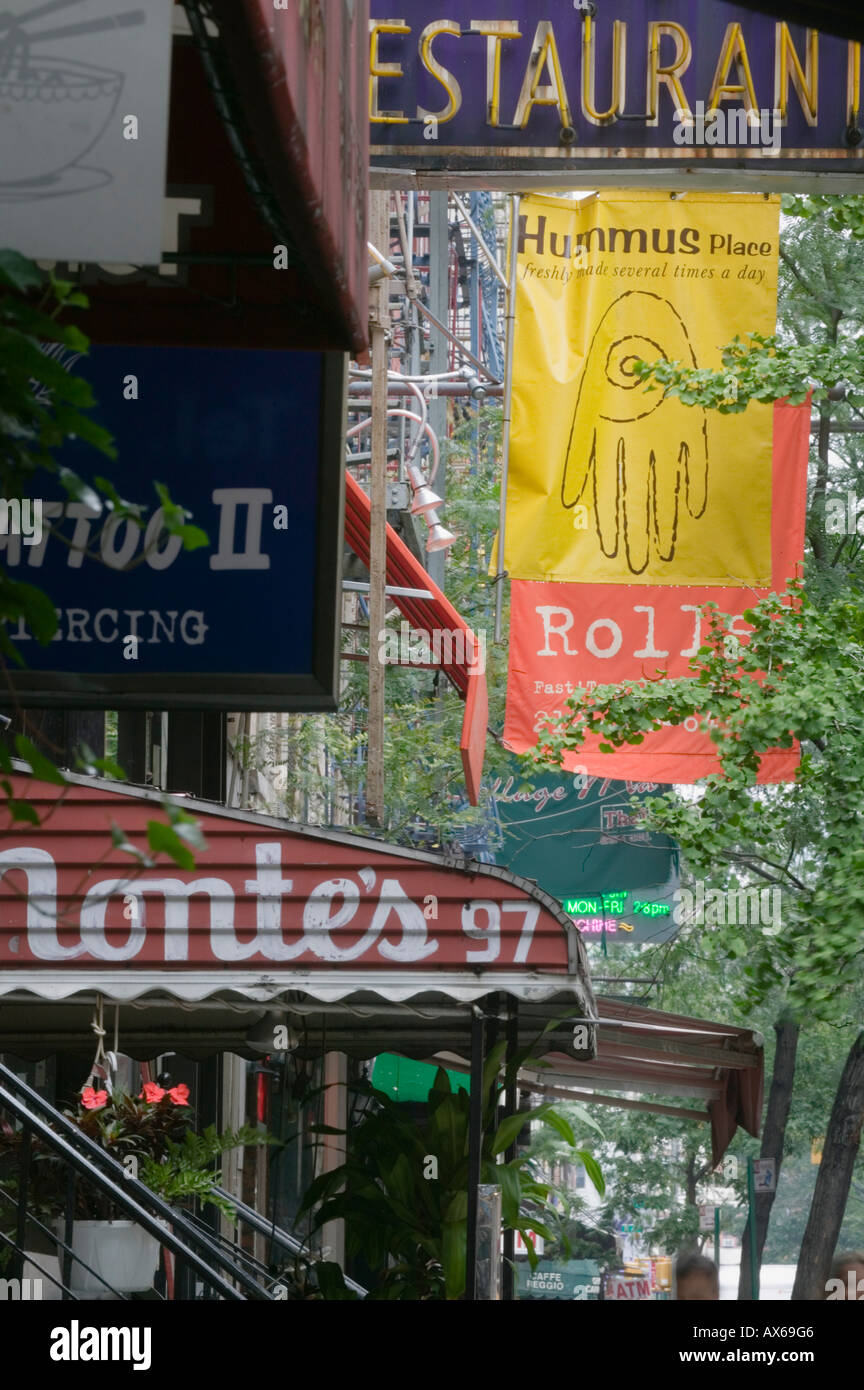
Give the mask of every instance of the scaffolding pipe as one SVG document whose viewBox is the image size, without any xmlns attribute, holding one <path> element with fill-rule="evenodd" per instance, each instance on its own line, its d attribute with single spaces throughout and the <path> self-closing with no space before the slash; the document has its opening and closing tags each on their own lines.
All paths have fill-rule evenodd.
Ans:
<svg viewBox="0 0 864 1390">
<path fill-rule="evenodd" d="M 428 398 L 443 397 L 471 397 L 471 388 L 466 381 L 452 381 L 436 382 L 434 378 L 426 378 L 435 389 L 429 391 Z M 368 382 L 358 381 L 349 383 L 349 409 L 353 410 L 361 408 L 364 403 L 368 406 L 370 399 Z M 486 397 L 501 398 L 504 393 L 504 386 L 500 383 L 483 383 L 483 389 Z M 392 382 L 388 386 L 388 395 L 403 396 L 411 394 L 408 384 Z"/>
<path fill-rule="evenodd" d="M 457 193 L 453 192 L 451 195 L 455 203 L 469 227 L 481 253 L 488 262 L 497 277 L 507 291 L 508 281 L 501 269 L 494 255 L 487 246 L 474 220 Z"/>
<path fill-rule="evenodd" d="M 502 463 L 496 574 L 494 578 L 495 588 L 495 616 L 494 633 L 496 642 L 501 641 L 503 601 L 503 583 L 506 576 L 504 561 L 506 530 L 506 513 L 512 405 L 513 356 L 514 338 L 518 234 L 519 195 L 513 195 L 511 202 L 511 218 L 506 327 L 506 352 L 502 438 Z"/>
</svg>

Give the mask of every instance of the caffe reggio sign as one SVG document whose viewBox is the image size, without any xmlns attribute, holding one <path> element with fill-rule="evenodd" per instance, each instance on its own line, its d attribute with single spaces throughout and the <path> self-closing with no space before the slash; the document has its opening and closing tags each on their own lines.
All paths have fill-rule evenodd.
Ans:
<svg viewBox="0 0 864 1390">
<path fill-rule="evenodd" d="M 599 0 L 474 0 L 454 10 L 434 0 L 403 0 L 398 7 L 371 0 L 369 102 L 373 184 L 400 186 L 420 170 L 425 185 L 586 187 L 613 184 L 686 181 L 686 186 L 835 189 L 857 191 L 864 162 L 864 127 L 861 120 L 861 44 L 717 0 Z"/>
</svg>

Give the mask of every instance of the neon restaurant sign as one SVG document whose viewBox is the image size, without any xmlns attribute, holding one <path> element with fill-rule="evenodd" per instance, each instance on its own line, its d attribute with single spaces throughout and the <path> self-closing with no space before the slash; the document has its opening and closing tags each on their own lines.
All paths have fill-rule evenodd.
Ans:
<svg viewBox="0 0 864 1390">
<path fill-rule="evenodd" d="M 598 6 L 583 0 L 473 0 L 459 21 L 437 0 L 403 0 L 394 19 L 392 4 L 371 0 L 369 106 L 373 183 L 399 185 L 399 169 L 463 175 L 535 169 L 574 176 L 594 167 L 594 183 L 626 181 L 635 171 L 687 168 L 687 181 L 740 186 L 742 170 L 759 176 L 759 187 L 807 187 L 806 174 L 821 173 L 820 186 L 853 191 L 863 168 L 861 45 L 718 0 L 611 0 Z"/>
<path fill-rule="evenodd" d="M 653 889 L 610 891 L 600 894 L 582 894 L 564 898 L 562 904 L 564 911 L 571 916 L 583 936 L 614 939 L 632 944 L 662 941 L 675 934 L 672 918 L 671 894 L 667 884 Z"/>
</svg>

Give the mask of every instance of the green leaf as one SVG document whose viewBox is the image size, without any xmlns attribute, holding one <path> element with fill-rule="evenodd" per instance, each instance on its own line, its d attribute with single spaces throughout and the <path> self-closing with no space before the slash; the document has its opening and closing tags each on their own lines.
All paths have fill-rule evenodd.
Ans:
<svg viewBox="0 0 864 1390">
<path fill-rule="evenodd" d="M 188 822 L 184 820 L 175 825 L 176 833 L 183 841 L 202 853 L 209 848 L 198 821 Z"/>
<path fill-rule="evenodd" d="M 603 1130 L 601 1126 L 590 1113 L 585 1106 L 574 1102 L 567 1102 L 567 1112 L 571 1120 L 577 1120 L 595 1130 L 599 1135 L 603 1136 Z"/>
<path fill-rule="evenodd" d="M 37 749 L 31 740 L 22 734 L 18 734 L 15 738 L 15 746 L 19 756 L 28 763 L 34 776 L 43 781 L 62 786 L 67 784 L 66 779 L 57 767 Z"/>
<path fill-rule="evenodd" d="M 161 804 L 169 820 L 171 826 L 179 837 L 194 848 L 202 852 L 207 850 L 208 846 L 199 822 L 196 818 L 177 804 L 167 799 L 163 799 Z"/>
<path fill-rule="evenodd" d="M 41 645 L 45 645 L 52 640 L 57 630 L 58 622 L 56 610 L 50 598 L 43 591 L 25 582 L 6 580 L 0 588 L 0 617 L 23 617 L 26 626 Z M 0 574 L 0 582 L 4 578 Z"/>
<path fill-rule="evenodd" d="M 600 1196 L 604 1196 L 606 1191 L 605 1182 L 601 1169 L 597 1161 L 589 1151 L 582 1149 L 576 1151 L 585 1168 L 587 1175 Z"/>
<path fill-rule="evenodd" d="M 545 1123 L 554 1129 L 570 1146 L 575 1146 L 576 1142 L 572 1127 L 564 1115 L 555 1109 L 549 1109 L 543 1118 Z"/>
<path fill-rule="evenodd" d="M 192 853 L 184 844 L 172 827 L 161 822 L 149 821 L 147 825 L 147 836 L 150 849 L 156 854 L 162 853 L 166 854 L 181 868 L 191 870 L 195 868 L 195 859 Z"/>
<path fill-rule="evenodd" d="M 496 1044 L 489 1052 L 484 1067 L 482 1085 L 484 1097 L 492 1089 L 500 1072 L 507 1049 L 507 1043 L 506 1039 Z"/>
<path fill-rule="evenodd" d="M 71 469 L 62 465 L 58 470 L 59 480 L 64 488 L 74 500 L 82 503 L 98 515 L 103 511 L 102 502 L 97 493 Z"/>
<path fill-rule="evenodd" d="M 15 250 L 9 249 L 0 249 L 0 281 L 13 289 L 23 293 L 42 286 L 43 282 L 43 274 L 35 264 Z"/>
<path fill-rule="evenodd" d="M 533 1116 L 531 1114 L 516 1113 L 505 1118 L 498 1127 L 492 1140 L 491 1149 L 492 1154 L 496 1155 L 505 1152 L 515 1140 Z"/>
<path fill-rule="evenodd" d="M 445 1221 L 443 1227 L 442 1252 L 442 1263 L 447 1299 L 451 1300 L 460 1298 L 465 1291 L 466 1272 L 467 1220 L 460 1219 L 456 1221 Z"/>
<path fill-rule="evenodd" d="M 112 509 L 123 515 L 128 515 L 139 520 L 143 526 L 142 514 L 144 510 L 141 505 L 129 502 L 122 498 L 111 481 L 100 476 L 95 476 L 93 482 L 106 495 Z"/>
<path fill-rule="evenodd" d="M 333 1261 L 320 1261 L 315 1264 L 314 1269 L 316 1282 L 324 1300 L 331 1301 L 339 1301 L 356 1300 L 359 1296 L 346 1285 L 343 1272 L 339 1264 Z"/>
<path fill-rule="evenodd" d="M 210 545 L 209 537 L 204 530 L 194 525 L 186 524 L 181 527 L 179 533 L 182 537 L 184 550 L 190 551 Z"/>
<path fill-rule="evenodd" d="M 115 821 L 111 820 L 110 825 L 111 840 L 114 847 L 124 853 L 130 854 L 148 867 L 152 865 L 152 860 L 142 851 L 129 841 L 124 831 Z"/>
<path fill-rule="evenodd" d="M 505 1226 L 511 1228 L 516 1228 L 519 1223 L 519 1218 L 522 1199 L 522 1187 L 518 1160 L 510 1164 L 499 1165 L 496 1172 L 501 1184 L 502 1194 L 502 1219 Z"/>
<path fill-rule="evenodd" d="M 467 1220 L 468 1204 L 467 1192 L 463 1189 L 454 1194 L 447 1206 L 444 1213 L 444 1218 L 446 1221 L 455 1222 Z"/>
<path fill-rule="evenodd" d="M 108 777 L 122 781 L 126 781 L 126 774 L 122 767 L 114 760 L 108 757 L 98 758 L 94 757 L 92 761 L 95 768 L 102 772 Z"/>
<path fill-rule="evenodd" d="M 438 1066 L 436 1070 L 435 1077 L 432 1088 L 434 1092 L 449 1096 L 452 1092 L 449 1074 L 445 1068 Z"/>
</svg>

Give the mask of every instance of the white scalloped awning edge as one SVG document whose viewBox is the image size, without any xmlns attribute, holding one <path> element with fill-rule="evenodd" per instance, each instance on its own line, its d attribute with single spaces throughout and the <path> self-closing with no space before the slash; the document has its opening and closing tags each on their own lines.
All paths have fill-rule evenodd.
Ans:
<svg viewBox="0 0 864 1390">
<path fill-rule="evenodd" d="M 505 994 L 526 1003 L 542 1003 L 556 998 L 583 1007 L 587 998 L 583 981 L 572 975 L 533 974 L 529 972 L 403 971 L 265 971 L 136 969 L 130 970 L 19 969 L 0 971 L 0 997 L 30 997 L 57 1002 L 82 994 L 100 993 L 106 1002 L 129 1002 L 151 994 L 187 1002 L 239 997 L 258 1003 L 292 1002 L 285 995 L 303 996 L 324 1003 L 340 1003 L 362 995 L 398 1005 L 421 996 L 444 998 L 466 1005 L 493 993 Z"/>
</svg>

